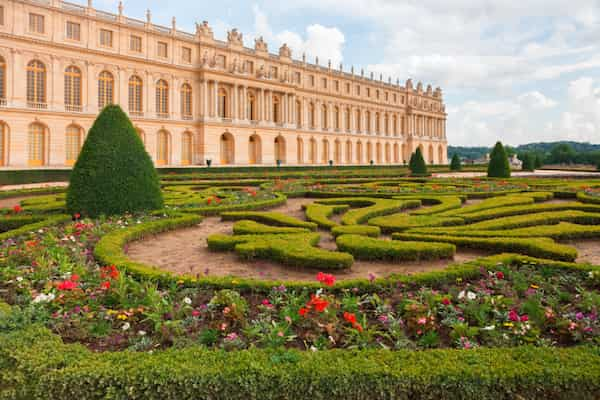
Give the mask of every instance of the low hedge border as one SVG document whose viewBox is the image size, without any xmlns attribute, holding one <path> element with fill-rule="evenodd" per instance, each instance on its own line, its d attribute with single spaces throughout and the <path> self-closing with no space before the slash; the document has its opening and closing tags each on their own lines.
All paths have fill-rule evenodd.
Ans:
<svg viewBox="0 0 600 400">
<path fill-rule="evenodd" d="M 415 208 L 421 206 L 421 201 L 416 199 L 406 200 L 384 199 L 380 199 L 365 197 L 355 197 L 353 198 L 335 198 L 317 201 L 320 204 L 333 205 L 337 204 L 339 205 L 346 204 L 352 207 L 359 207 L 361 208 L 351 209 L 342 216 L 341 222 L 345 225 L 356 225 L 367 222 L 369 219 L 380 216 L 392 214 L 408 208 Z"/>
<path fill-rule="evenodd" d="M 5 232 L 19 228 L 25 225 L 29 225 L 38 222 L 47 218 L 47 216 L 36 214 L 38 215 L 24 215 L 17 215 L 3 216 L 0 220 L 0 232 Z"/>
<path fill-rule="evenodd" d="M 20 227 L 0 233 L 0 241 L 6 240 L 11 238 L 15 238 L 19 236 L 24 235 L 37 230 L 67 222 L 73 218 L 71 216 L 63 214 L 58 214 L 60 215 L 44 216 L 43 220 L 20 226 Z"/>
<path fill-rule="evenodd" d="M 348 234 L 365 236 L 374 237 L 379 237 L 381 234 L 381 229 L 375 226 L 361 225 L 340 225 L 332 228 L 331 232 L 334 237 L 339 237 L 337 236 Z"/>
<path fill-rule="evenodd" d="M 499 218 L 475 223 L 461 227 L 461 230 L 495 230 L 512 229 L 540 225 L 554 224 L 560 222 L 569 222 L 592 225 L 600 224 L 600 213 L 592 213 L 574 210 L 564 210 L 566 211 L 546 212 Z"/>
<path fill-rule="evenodd" d="M 242 211 L 235 212 L 224 212 L 220 213 L 222 221 L 251 220 L 269 225 L 306 228 L 315 231 L 318 225 L 312 222 L 303 221 L 294 217 L 278 212 L 264 212 Z"/>
<path fill-rule="evenodd" d="M 188 213 L 195 213 L 206 216 L 217 215 L 226 212 L 242 211 L 261 210 L 272 208 L 285 204 L 287 200 L 286 196 L 280 193 L 274 193 L 275 197 L 276 198 L 239 204 L 224 205 L 203 207 L 177 208 L 177 211 Z"/>
<path fill-rule="evenodd" d="M 536 204 L 521 206 L 513 206 L 501 207 L 493 209 L 489 209 L 460 216 L 468 223 L 472 223 L 491 219 L 544 212 L 557 211 L 563 211 L 567 210 L 593 212 L 600 212 L 600 205 L 579 203 L 580 202 L 567 202 L 563 203 Z"/>
<path fill-rule="evenodd" d="M 234 235 L 261 234 L 278 234 L 301 233 L 306 233 L 310 230 L 306 228 L 292 227 L 284 227 L 267 225 L 263 224 L 250 220 L 241 220 L 236 222 L 233 226 L 233 231 Z"/>
<path fill-rule="evenodd" d="M 352 254 L 356 259 L 365 260 L 415 261 L 424 260 L 434 260 L 453 257 L 455 253 L 456 248 L 453 244 L 428 242 L 394 241 L 384 240 L 355 235 L 348 234 L 337 237 L 336 242 L 339 250 Z"/>
<path fill-rule="evenodd" d="M 325 270 L 337 270 L 350 268 L 354 261 L 352 255 L 342 252 L 334 252 L 315 247 L 320 242 L 320 235 L 316 233 L 305 233 L 301 234 L 277 234 L 255 235 L 225 235 L 217 234 L 209 236 L 207 240 L 209 249 L 215 251 L 228 251 L 233 250 L 241 257 L 245 259 L 252 259 L 256 258 L 273 260 L 289 266 Z"/>
<path fill-rule="evenodd" d="M 257 399 L 373 400 L 404 399 L 422 400 L 439 399 L 471 399 L 490 400 L 505 399 L 592 400 L 600 397 L 600 354 L 595 347 L 555 348 L 524 346 L 512 348 L 482 348 L 467 350 L 388 351 L 384 350 L 339 350 L 311 352 L 272 350 L 217 351 L 194 347 L 146 353 L 125 352 L 111 353 L 95 353 L 78 344 L 65 344 L 47 329 L 34 325 L 24 330 L 0 334 L 0 359 L 2 383 L 0 394 L 3 398 L 35 400 L 76 398 L 93 400 L 110 398 L 155 400 L 184 399 L 238 400 Z"/>
<path fill-rule="evenodd" d="M 368 223 L 369 225 L 378 226 L 385 233 L 398 232 L 413 228 L 424 227 L 443 227 L 460 225 L 464 224 L 464 219 L 457 217 L 443 217 L 435 215 L 410 215 L 406 213 L 398 213 L 382 217 L 380 217 L 369 219 Z"/>
<path fill-rule="evenodd" d="M 309 221 L 316 223 L 320 228 L 329 229 L 339 226 L 339 224 L 333 220 L 329 219 L 332 215 L 337 214 L 344 212 L 348 210 L 350 206 L 348 205 L 328 205 L 316 203 L 312 203 L 304 206 L 306 217 Z"/>
<path fill-rule="evenodd" d="M 461 208 L 463 203 L 466 199 L 465 197 L 453 196 L 440 196 L 436 197 L 418 197 L 419 200 L 421 200 L 422 204 L 430 207 L 426 207 L 409 212 L 412 215 L 428 215 L 440 213 L 451 210 Z M 394 197 L 398 199 L 404 199 L 401 197 Z"/>
<path fill-rule="evenodd" d="M 444 235 L 426 235 L 407 232 L 408 233 L 393 233 L 392 238 L 396 240 L 415 241 L 443 242 L 455 244 L 458 247 L 491 251 L 508 252 L 514 252 L 535 257 L 571 262 L 577 258 L 577 251 L 573 247 L 556 243 L 551 238 L 531 237 L 525 241 L 519 238 L 499 237 L 488 238 L 474 237 L 467 237 Z"/>
<path fill-rule="evenodd" d="M 584 192 L 577 192 L 576 196 L 577 200 L 582 201 L 580 202 L 587 203 L 596 204 L 600 205 L 600 197 L 592 196 Z"/>
<path fill-rule="evenodd" d="M 56 186 L 54 187 L 33 188 L 29 189 L 18 189 L 12 190 L 0 191 L 0 199 L 6 199 L 16 197 L 32 196 L 52 194 L 66 193 L 66 187 L 60 187 Z"/>
</svg>

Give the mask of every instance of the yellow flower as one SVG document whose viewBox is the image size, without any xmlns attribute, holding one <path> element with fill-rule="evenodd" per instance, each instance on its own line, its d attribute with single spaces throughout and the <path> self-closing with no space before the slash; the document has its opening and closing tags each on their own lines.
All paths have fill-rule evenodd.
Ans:
<svg viewBox="0 0 600 400">
<path fill-rule="evenodd" d="M 117 319 L 122 320 L 126 320 L 128 318 L 127 315 L 123 314 L 119 314 L 117 317 Z"/>
<path fill-rule="evenodd" d="M 109 315 L 113 315 L 118 313 L 117 311 L 110 309 L 108 311 L 107 309 L 107 314 Z"/>
<path fill-rule="evenodd" d="M 508 322 L 503 324 L 505 325 L 504 326 L 508 327 L 512 327 L 515 325 L 512 323 Z"/>
<path fill-rule="evenodd" d="M 234 280 L 231 281 L 232 284 L 238 284 L 239 282 L 239 281 L 234 279 Z"/>
<path fill-rule="evenodd" d="M 531 284 L 531 286 L 530 284 L 531 288 L 535 289 L 539 289 L 539 286 L 537 285 Z"/>
</svg>

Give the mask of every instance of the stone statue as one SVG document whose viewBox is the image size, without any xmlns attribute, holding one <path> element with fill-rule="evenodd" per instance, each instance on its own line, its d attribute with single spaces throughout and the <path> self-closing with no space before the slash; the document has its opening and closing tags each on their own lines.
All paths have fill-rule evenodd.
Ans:
<svg viewBox="0 0 600 400">
<path fill-rule="evenodd" d="M 291 50 L 285 42 L 281 47 L 280 46 L 279 53 L 280 57 L 289 58 L 291 58 L 292 55 Z"/>
<path fill-rule="evenodd" d="M 260 67 L 257 71 L 257 76 L 258 78 L 262 78 L 265 77 L 266 73 L 265 72 L 265 68 L 264 64 L 260 66 Z"/>
<path fill-rule="evenodd" d="M 203 21 L 202 24 L 200 24 L 196 23 L 196 33 L 198 36 L 205 37 L 213 38 L 213 32 L 209 25 L 207 21 Z"/>
<path fill-rule="evenodd" d="M 237 28 L 235 28 L 230 31 L 227 32 L 227 38 L 229 43 L 234 45 L 243 46 L 243 34 L 239 32 L 238 32 Z"/>
<path fill-rule="evenodd" d="M 406 82 L 405 87 L 408 90 L 412 90 L 413 88 L 413 84 L 412 79 L 408 79 Z"/>
<path fill-rule="evenodd" d="M 255 49 L 256 51 L 267 52 L 268 50 L 268 46 L 266 42 L 264 40 L 262 36 L 258 37 L 260 38 L 255 39 Z"/>
</svg>

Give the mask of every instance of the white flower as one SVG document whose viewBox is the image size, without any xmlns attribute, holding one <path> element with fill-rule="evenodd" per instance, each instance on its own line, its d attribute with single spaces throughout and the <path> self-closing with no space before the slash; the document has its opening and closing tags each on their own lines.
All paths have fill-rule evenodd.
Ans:
<svg viewBox="0 0 600 400">
<path fill-rule="evenodd" d="M 140 330 L 139 332 L 138 330 L 138 335 L 140 336 L 144 336 L 146 335 L 146 331 Z"/>
<path fill-rule="evenodd" d="M 491 331 L 495 329 L 495 325 L 489 325 L 491 326 L 487 326 L 483 328 L 482 329 L 482 330 L 489 331 Z"/>
<path fill-rule="evenodd" d="M 185 297 L 183 300 L 184 303 L 188 305 L 191 305 L 192 304 L 192 300 L 188 297 Z"/>
<path fill-rule="evenodd" d="M 316 352 L 319 350 L 314 346 L 311 346 L 310 349 L 311 351 Z"/>
<path fill-rule="evenodd" d="M 23 281 L 23 277 L 19 276 L 17 278 L 16 276 L 16 280 L 17 282 L 21 282 Z"/>
<path fill-rule="evenodd" d="M 40 303 L 49 302 L 55 299 L 55 295 L 52 293 L 47 294 L 41 293 L 32 300 L 32 303 L 36 303 L 34 304 Z"/>
<path fill-rule="evenodd" d="M 469 300 L 473 300 L 477 298 L 477 296 L 474 292 L 468 291 L 467 293 L 467 297 Z"/>
<path fill-rule="evenodd" d="M 129 322 L 125 322 L 122 327 L 123 332 L 124 331 L 126 331 L 130 328 L 130 324 Z"/>
</svg>

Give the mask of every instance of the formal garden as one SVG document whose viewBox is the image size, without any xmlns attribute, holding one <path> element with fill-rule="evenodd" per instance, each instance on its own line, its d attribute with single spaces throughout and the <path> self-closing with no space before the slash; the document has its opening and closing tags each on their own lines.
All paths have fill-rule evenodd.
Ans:
<svg viewBox="0 0 600 400">
<path fill-rule="evenodd" d="M 124 114 L 116 107 L 107 107 L 92 128 L 70 178 L 70 187 L 0 191 L 0 301 L 0 399 L 84 398 L 147 399 L 542 399 L 597 399 L 600 394 L 600 178 L 430 178 L 425 170 L 415 174 L 405 167 L 254 168 L 227 171 L 204 169 L 158 174 Z"/>
</svg>

